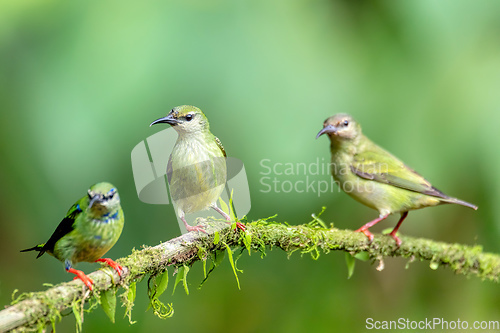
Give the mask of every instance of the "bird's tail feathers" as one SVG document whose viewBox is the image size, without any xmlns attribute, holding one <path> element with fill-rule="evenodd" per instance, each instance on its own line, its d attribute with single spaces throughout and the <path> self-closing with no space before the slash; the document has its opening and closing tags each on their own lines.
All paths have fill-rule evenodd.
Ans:
<svg viewBox="0 0 500 333">
<path fill-rule="evenodd" d="M 20 252 L 37 251 L 39 252 L 36 258 L 38 259 L 41 256 L 45 253 L 45 249 L 44 248 L 45 244 L 41 244 L 34 246 L 34 247 L 22 250 Z"/>
<path fill-rule="evenodd" d="M 477 210 L 478 208 L 477 206 L 468 202 L 455 198 L 450 197 L 443 200 L 441 201 L 448 203 L 456 204 L 471 208 L 472 209 Z"/>
</svg>

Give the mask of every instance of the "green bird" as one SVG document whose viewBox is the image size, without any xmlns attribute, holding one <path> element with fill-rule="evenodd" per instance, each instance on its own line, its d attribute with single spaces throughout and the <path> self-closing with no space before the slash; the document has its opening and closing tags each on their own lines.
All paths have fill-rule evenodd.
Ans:
<svg viewBox="0 0 500 333">
<path fill-rule="evenodd" d="M 81 271 L 74 269 L 73 265 L 79 262 L 102 262 L 106 263 L 116 270 L 120 276 L 123 269 L 119 264 L 108 258 L 101 258 L 106 252 L 112 248 L 119 238 L 124 224 L 124 215 L 120 203 L 120 199 L 116 188 L 108 182 L 101 182 L 90 187 L 87 194 L 75 203 L 68 211 L 66 215 L 47 242 L 21 251 L 38 251 L 37 259 L 46 252 L 63 262 L 67 272 L 75 274 L 88 288 L 92 290 L 93 281 Z"/>
<path fill-rule="evenodd" d="M 161 123 L 166 123 L 172 126 L 179 135 L 170 155 L 167 166 L 167 178 L 172 199 L 176 206 L 177 214 L 183 222 L 188 231 L 204 231 L 202 226 L 190 226 L 185 219 L 185 215 L 211 208 L 223 216 L 228 222 L 231 218 L 217 206 L 217 202 L 226 184 L 226 153 L 220 140 L 210 132 L 208 119 L 198 107 L 187 105 L 183 105 L 173 108 L 167 115 L 152 122 L 150 126 Z M 238 222 L 236 226 L 244 231 L 244 225 Z"/>
<path fill-rule="evenodd" d="M 325 120 L 321 131 L 317 134 L 316 139 L 324 134 L 328 134 L 331 144 L 331 171 L 333 176 L 340 188 L 353 198 L 367 206 L 379 211 L 379 218 L 367 223 L 356 231 L 364 233 L 371 242 L 373 235 L 368 229 L 393 213 L 400 213 L 401 217 L 395 227 L 389 235 L 400 245 L 401 241 L 396 234 L 403 221 L 407 216 L 410 210 L 450 203 L 462 205 L 476 210 L 478 206 L 446 195 L 431 185 L 432 184 L 391 154 L 378 146 L 362 134 L 361 127 L 349 114 L 337 114 Z"/>
</svg>

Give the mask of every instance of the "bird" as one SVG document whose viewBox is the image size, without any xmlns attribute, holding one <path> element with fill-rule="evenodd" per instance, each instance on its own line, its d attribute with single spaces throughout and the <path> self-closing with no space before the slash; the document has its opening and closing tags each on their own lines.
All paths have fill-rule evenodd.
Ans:
<svg viewBox="0 0 500 333">
<path fill-rule="evenodd" d="M 124 214 L 120 204 L 120 199 L 117 189 L 111 183 L 101 182 L 91 186 L 86 195 L 77 201 L 69 210 L 47 242 L 21 251 L 21 252 L 38 251 L 37 259 L 46 252 L 64 263 L 65 270 L 76 275 L 75 279 L 79 279 L 92 291 L 93 280 L 79 270 L 74 269 L 73 265 L 79 262 L 103 262 L 109 265 L 120 275 L 124 268 L 109 258 L 102 258 L 103 255 L 111 249 L 120 237 L 124 223 Z"/>
<path fill-rule="evenodd" d="M 396 234 L 409 211 L 443 204 L 457 204 L 477 210 L 477 206 L 462 200 L 448 196 L 433 186 L 424 178 L 397 158 L 367 138 L 362 132 L 360 124 L 348 114 L 340 113 L 326 119 L 323 124 L 323 128 L 317 133 L 316 139 L 327 133 L 330 140 L 331 160 L 330 166 L 332 175 L 339 187 L 350 196 L 361 203 L 379 212 L 379 217 L 367 223 L 355 232 L 363 232 L 371 242 L 374 236 L 368 229 L 392 214 L 400 213 L 401 216 L 396 226 L 389 234 L 395 241 L 399 248 L 401 241 Z"/>
<path fill-rule="evenodd" d="M 183 105 L 172 108 L 167 115 L 152 122 L 150 126 L 162 123 L 170 124 L 179 135 L 169 157 L 166 171 L 172 200 L 176 206 L 177 214 L 183 222 L 188 232 L 195 231 L 205 232 L 204 227 L 200 225 L 192 226 L 187 223 L 185 215 L 212 208 L 224 217 L 228 222 L 232 219 L 217 206 L 217 201 L 225 187 L 227 174 L 226 163 L 227 156 L 221 141 L 210 131 L 208 119 L 200 109 L 191 105 Z M 237 228 L 245 231 L 245 226 L 237 221 Z"/>
</svg>

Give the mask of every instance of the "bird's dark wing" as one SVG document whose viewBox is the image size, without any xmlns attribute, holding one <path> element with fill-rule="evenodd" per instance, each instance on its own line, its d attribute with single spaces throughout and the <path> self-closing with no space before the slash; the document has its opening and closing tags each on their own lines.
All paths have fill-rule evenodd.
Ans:
<svg viewBox="0 0 500 333">
<path fill-rule="evenodd" d="M 41 256 L 44 252 L 48 251 L 52 252 L 57 241 L 70 232 L 74 229 L 74 223 L 78 215 L 82 213 L 82 211 L 78 203 L 71 207 L 66 216 L 60 223 L 54 232 L 49 239 L 45 244 L 41 250 L 37 258 Z"/>
<path fill-rule="evenodd" d="M 379 182 L 419 193 L 442 198 L 449 198 L 446 195 L 431 185 L 432 184 L 419 174 L 396 158 L 381 148 L 377 147 L 379 149 L 372 149 L 356 154 L 350 167 L 353 172 L 358 176 L 365 179 Z"/>
<path fill-rule="evenodd" d="M 226 157 L 227 157 L 226 153 L 221 141 L 216 137 L 214 136 L 215 141 L 217 145 L 221 150 L 225 158 Z"/>
</svg>

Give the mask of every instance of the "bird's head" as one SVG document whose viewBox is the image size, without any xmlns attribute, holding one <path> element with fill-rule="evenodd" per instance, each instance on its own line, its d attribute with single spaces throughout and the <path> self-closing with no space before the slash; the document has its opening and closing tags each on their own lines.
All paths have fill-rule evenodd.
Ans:
<svg viewBox="0 0 500 333">
<path fill-rule="evenodd" d="M 102 182 L 93 185 L 89 188 L 87 196 L 89 201 L 88 206 L 88 210 L 94 215 L 101 216 L 106 214 L 120 206 L 120 199 L 118 193 L 116 189 L 112 184 L 106 182 Z"/>
<path fill-rule="evenodd" d="M 316 138 L 318 138 L 324 134 L 328 134 L 330 140 L 340 141 L 353 140 L 357 138 L 361 135 L 361 127 L 350 115 L 346 114 L 337 114 L 326 119 L 323 124 L 323 129 L 317 134 Z"/>
<path fill-rule="evenodd" d="M 198 108 L 194 106 L 186 105 L 182 105 L 174 108 L 169 112 L 167 116 L 158 119 L 152 122 L 150 126 L 160 123 L 166 123 L 171 125 L 180 135 L 183 134 L 193 133 L 207 131 L 209 128 L 209 124 L 207 119 L 203 112 Z"/>
</svg>

